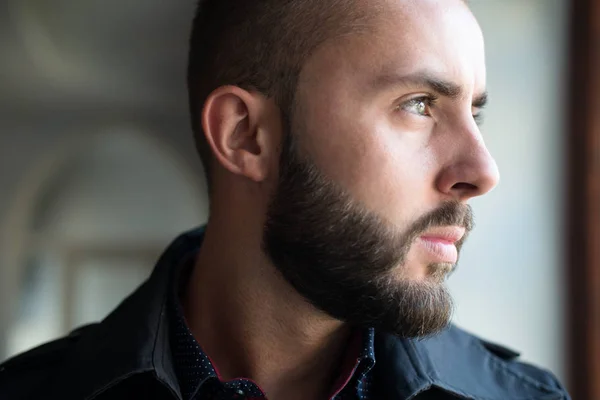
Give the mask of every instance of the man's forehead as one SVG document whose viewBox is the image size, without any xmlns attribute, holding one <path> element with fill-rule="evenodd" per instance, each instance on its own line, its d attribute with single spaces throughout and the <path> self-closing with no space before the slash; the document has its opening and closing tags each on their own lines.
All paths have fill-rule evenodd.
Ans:
<svg viewBox="0 0 600 400">
<path fill-rule="evenodd" d="M 466 0 L 357 0 L 355 4 L 357 11 L 365 15 L 375 15 L 393 17 L 398 17 L 399 13 L 407 17 L 413 17 L 420 14 L 433 16 L 437 13 L 445 13 L 454 10 L 459 9 L 470 13 L 470 9 Z"/>
<path fill-rule="evenodd" d="M 434 47 L 448 46 L 455 42 L 457 46 L 471 48 L 483 48 L 483 37 L 480 27 L 468 6 L 461 0 L 375 0 L 382 3 L 375 7 L 376 12 L 371 20 L 373 24 L 371 32 L 375 33 L 381 41 L 395 44 L 405 50 L 428 50 Z"/>
<path fill-rule="evenodd" d="M 423 71 L 435 79 L 430 81 L 452 83 L 445 88 L 460 87 L 463 94 L 481 96 L 485 91 L 485 59 L 482 33 L 477 22 L 462 0 L 369 0 L 374 12 L 369 19 L 370 29 L 332 40 L 316 51 L 306 64 L 302 80 L 308 79 L 321 88 L 328 84 L 340 84 L 361 91 L 370 89 L 375 78 L 381 83 L 403 76 L 416 76 Z"/>
<path fill-rule="evenodd" d="M 478 96 L 484 96 L 486 78 L 483 34 L 475 18 L 463 0 L 401 0 L 396 2 L 398 6 L 390 11 L 382 20 L 380 26 L 376 31 L 382 45 L 379 51 L 386 56 L 380 58 L 381 63 L 375 72 L 380 77 L 394 77 L 405 83 L 426 84 L 447 97 L 461 97 L 471 89 Z"/>
</svg>

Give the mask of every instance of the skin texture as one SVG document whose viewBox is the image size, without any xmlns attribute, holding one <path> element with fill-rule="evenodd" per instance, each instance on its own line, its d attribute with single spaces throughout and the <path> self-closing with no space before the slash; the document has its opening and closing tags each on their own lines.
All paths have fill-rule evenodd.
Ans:
<svg viewBox="0 0 600 400">
<path fill-rule="evenodd" d="M 281 199 L 282 154 L 286 149 L 286 138 L 294 137 L 294 154 L 317 170 L 324 182 L 329 182 L 356 205 L 373 216 L 386 232 L 401 237 L 417 225 L 427 230 L 435 227 L 418 223 L 450 204 L 465 216 L 469 199 L 485 194 L 497 184 L 499 174 L 473 117 L 485 93 L 484 47 L 481 31 L 466 5 L 461 0 L 382 0 L 361 2 L 366 11 L 375 13 L 371 31 L 327 41 L 312 54 L 301 73 L 293 109 L 285 119 L 276 103 L 264 95 L 232 86 L 222 86 L 213 92 L 203 105 L 202 126 L 215 157 L 210 218 L 201 250 L 182 302 L 190 329 L 226 379 L 242 376 L 253 379 L 267 392 L 269 399 L 326 399 L 352 325 L 341 314 L 333 316 L 328 304 L 317 304 L 286 275 L 269 248 L 265 227 L 275 214 L 274 205 L 290 205 Z M 433 275 L 431 265 L 440 262 L 417 237 L 410 240 L 401 256 L 385 264 L 397 282 L 439 288 L 444 284 L 438 273 Z M 435 101 L 414 99 L 435 96 Z"/>
</svg>

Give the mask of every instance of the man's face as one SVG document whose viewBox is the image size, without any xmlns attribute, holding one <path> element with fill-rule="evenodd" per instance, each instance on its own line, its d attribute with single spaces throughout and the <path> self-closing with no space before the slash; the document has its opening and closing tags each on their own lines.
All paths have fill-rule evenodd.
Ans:
<svg viewBox="0 0 600 400">
<path fill-rule="evenodd" d="M 278 185 L 269 208 L 264 236 L 264 249 L 284 276 L 310 302 L 333 317 L 356 324 L 373 326 L 403 336 L 421 336 L 439 331 L 449 322 L 452 302 L 443 281 L 458 261 L 458 251 L 472 226 L 472 217 L 467 201 L 492 189 L 498 181 L 497 167 L 484 145 L 475 118 L 485 94 L 485 73 L 483 40 L 479 27 L 467 7 L 459 0 L 382 0 L 369 32 L 332 40 L 317 50 L 303 68 L 282 151 Z"/>
</svg>

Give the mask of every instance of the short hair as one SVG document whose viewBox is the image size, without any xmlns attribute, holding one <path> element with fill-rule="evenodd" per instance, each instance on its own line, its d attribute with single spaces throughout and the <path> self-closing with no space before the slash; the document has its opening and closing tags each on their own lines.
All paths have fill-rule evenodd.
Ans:
<svg viewBox="0 0 600 400">
<path fill-rule="evenodd" d="M 202 129 L 201 110 L 206 98 L 217 88 L 224 85 L 234 85 L 245 89 L 258 91 L 275 100 L 285 117 L 292 111 L 297 82 L 304 63 L 316 49 L 328 39 L 353 32 L 367 25 L 363 13 L 359 11 L 355 0 L 201 0 L 198 5 L 191 32 L 188 69 L 188 90 L 192 124 L 196 145 L 204 166 L 209 189 L 211 185 L 211 167 L 213 156 Z"/>
</svg>

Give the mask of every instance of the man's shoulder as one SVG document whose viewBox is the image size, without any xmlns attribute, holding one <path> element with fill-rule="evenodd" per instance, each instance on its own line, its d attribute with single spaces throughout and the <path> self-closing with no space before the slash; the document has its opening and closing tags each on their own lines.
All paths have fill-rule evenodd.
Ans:
<svg viewBox="0 0 600 400">
<path fill-rule="evenodd" d="M 18 355 L 0 364 L 0 399 L 12 400 L 33 398 L 52 380 L 60 369 L 67 356 L 76 344 L 83 333 L 92 329 L 94 325 L 88 325 L 78 329 L 63 337 L 44 344 L 26 352 Z"/>
<path fill-rule="evenodd" d="M 526 395 L 533 399 L 543 398 L 562 399 L 569 399 L 568 394 L 552 372 L 521 361 L 519 353 L 501 345 L 485 340 L 452 324 L 448 329 L 439 335 L 423 341 L 424 346 L 435 364 L 440 377 L 444 377 L 446 384 L 462 389 L 469 394 L 490 394 L 496 398 L 513 398 L 517 395 L 521 396 Z"/>
<path fill-rule="evenodd" d="M 516 382 L 522 382 L 522 384 L 532 385 L 549 390 L 556 390 L 565 391 L 553 373 L 548 370 L 538 367 L 520 360 L 520 353 L 502 345 L 483 339 L 456 326 L 452 325 L 440 338 L 442 342 L 446 342 L 458 348 L 468 349 L 469 359 L 464 361 L 473 362 L 473 367 L 485 373 L 491 374 L 495 376 L 510 376 L 514 377 Z"/>
<path fill-rule="evenodd" d="M 515 398 L 542 399 L 553 399 L 560 400 L 569 399 L 569 395 L 552 372 L 521 361 L 519 353 L 501 345 L 480 338 L 453 325 L 440 334 L 424 339 L 416 340 L 390 339 L 398 343 L 387 348 L 395 347 L 399 353 L 408 351 L 411 358 L 415 358 L 418 370 L 416 375 L 426 376 L 431 385 L 467 398 L 482 398 L 500 400 Z"/>
</svg>

